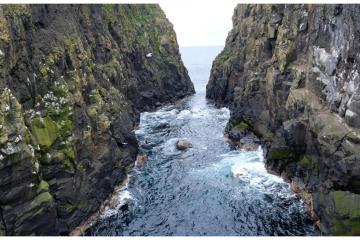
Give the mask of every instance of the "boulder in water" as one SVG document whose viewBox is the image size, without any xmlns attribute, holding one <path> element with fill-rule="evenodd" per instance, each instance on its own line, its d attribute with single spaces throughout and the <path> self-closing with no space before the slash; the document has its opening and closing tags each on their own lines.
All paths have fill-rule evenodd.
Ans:
<svg viewBox="0 0 360 240">
<path fill-rule="evenodd" d="M 170 127 L 170 124 L 165 122 L 166 123 L 160 123 L 157 127 L 156 125 L 155 129 L 157 129 L 157 130 L 166 128 Z"/>
<path fill-rule="evenodd" d="M 147 160 L 147 156 L 144 154 L 139 154 L 138 156 L 137 154 L 136 161 L 136 165 L 143 165 L 146 160 Z"/>
<path fill-rule="evenodd" d="M 184 140 L 179 140 L 176 142 L 176 146 L 178 150 L 185 150 L 189 148 L 192 148 L 192 144 Z"/>
</svg>

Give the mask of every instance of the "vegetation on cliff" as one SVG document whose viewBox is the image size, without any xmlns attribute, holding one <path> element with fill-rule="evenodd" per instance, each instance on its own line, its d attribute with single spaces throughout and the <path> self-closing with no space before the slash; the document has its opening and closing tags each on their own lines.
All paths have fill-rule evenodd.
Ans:
<svg viewBox="0 0 360 240">
<path fill-rule="evenodd" d="M 215 100 L 219 103 L 228 105 L 231 109 L 231 118 L 227 129 L 230 134 L 237 128 L 244 129 L 241 119 L 245 119 L 255 134 L 261 138 L 267 147 L 266 164 L 268 169 L 291 183 L 309 206 L 310 211 L 322 232 L 328 234 L 351 235 L 359 234 L 359 221 L 358 206 L 360 170 L 360 141 L 359 68 L 359 39 L 360 5 L 270 5 L 237 5 L 233 17 L 233 28 L 229 34 L 223 52 L 215 59 L 207 89 L 207 97 Z M 245 135 L 228 134 L 238 140 Z M 355 204 L 349 203 L 356 200 Z"/>
<path fill-rule="evenodd" d="M 181 60 L 175 34 L 171 25 L 158 5 L 95 5 L 1 5 L 0 10 L 0 63 L 2 71 L 0 80 L 0 235 L 52 235 L 67 234 L 95 211 L 101 203 L 126 176 L 126 169 L 134 164 L 137 151 L 137 142 L 132 130 L 138 120 L 140 110 L 151 110 L 157 105 L 173 101 L 193 93 L 194 89 Z"/>
</svg>

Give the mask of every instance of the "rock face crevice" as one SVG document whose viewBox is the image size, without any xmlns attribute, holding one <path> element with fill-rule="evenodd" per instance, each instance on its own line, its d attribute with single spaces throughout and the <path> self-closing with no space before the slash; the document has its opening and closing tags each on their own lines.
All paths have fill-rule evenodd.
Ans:
<svg viewBox="0 0 360 240">
<path fill-rule="evenodd" d="M 133 166 L 137 152 L 137 140 L 132 130 L 138 121 L 140 111 L 150 110 L 162 104 L 171 102 L 195 92 L 180 56 L 176 37 L 171 24 L 158 5 L 123 5 L 103 4 L 96 5 L 0 5 L 0 211 L 0 235 L 66 235 L 94 212 L 111 192 L 115 186 L 125 179 L 127 169 Z"/>
<path fill-rule="evenodd" d="M 266 158 L 266 167 L 273 173 L 280 175 L 291 184 L 292 189 L 304 199 L 320 229 L 324 234 L 347 235 L 360 235 L 360 229 L 360 107 L 359 103 L 360 95 L 359 63 L 360 5 L 238 5 L 235 9 L 233 17 L 233 28 L 227 38 L 225 48 L 214 61 L 209 82 L 207 86 L 207 97 L 231 108 L 231 118 L 226 129 L 229 135 L 239 140 L 251 132 L 259 136 L 267 147 Z"/>
</svg>

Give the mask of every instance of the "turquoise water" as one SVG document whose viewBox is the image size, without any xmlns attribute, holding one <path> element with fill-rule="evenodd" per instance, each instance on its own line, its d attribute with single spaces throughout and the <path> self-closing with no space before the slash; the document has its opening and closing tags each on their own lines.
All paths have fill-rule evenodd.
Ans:
<svg viewBox="0 0 360 240">
<path fill-rule="evenodd" d="M 196 94 L 173 105 L 166 106 L 154 112 L 145 112 L 141 114 L 140 125 L 136 132 L 141 152 L 148 156 L 148 160 L 142 165 L 138 165 L 130 172 L 127 184 L 117 192 L 119 198 L 116 206 L 107 209 L 93 226 L 88 230 L 87 235 L 153 236 L 164 235 L 189 236 L 217 235 L 226 236 L 281 235 L 314 235 L 318 234 L 305 209 L 304 205 L 290 190 L 288 184 L 283 182 L 281 178 L 268 174 L 264 167 L 262 149 L 247 152 L 236 148 L 228 143 L 222 134 L 229 117 L 229 111 L 225 108 L 217 108 L 205 99 L 205 90 L 213 60 L 223 47 L 189 47 L 181 49 L 183 59 L 196 90 Z M 193 148 L 182 151 L 176 149 L 175 144 L 178 139 L 185 139 L 193 144 Z"/>
</svg>

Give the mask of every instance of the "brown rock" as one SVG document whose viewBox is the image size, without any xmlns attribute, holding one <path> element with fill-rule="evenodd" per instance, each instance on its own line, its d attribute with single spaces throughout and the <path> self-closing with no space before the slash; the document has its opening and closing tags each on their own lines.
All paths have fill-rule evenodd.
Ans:
<svg viewBox="0 0 360 240">
<path fill-rule="evenodd" d="M 148 159 L 146 155 L 144 154 L 140 154 L 138 155 L 137 156 L 136 161 L 136 165 L 143 165 L 146 160 Z"/>
<path fill-rule="evenodd" d="M 189 148 L 192 148 L 193 147 L 192 144 L 184 140 L 179 140 L 176 142 L 176 146 L 178 150 L 185 150 Z"/>
</svg>

